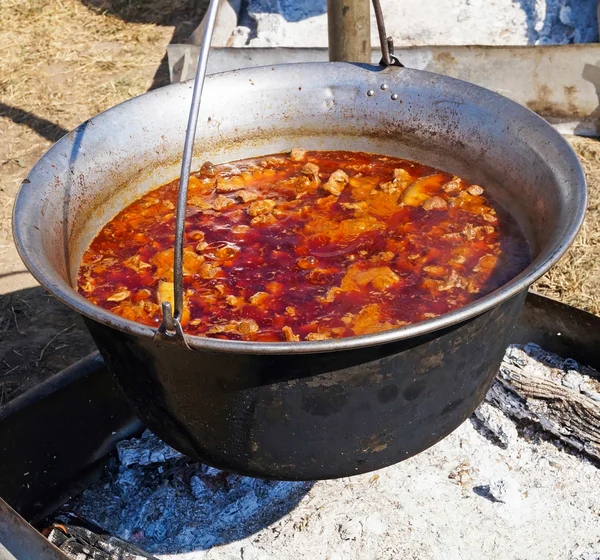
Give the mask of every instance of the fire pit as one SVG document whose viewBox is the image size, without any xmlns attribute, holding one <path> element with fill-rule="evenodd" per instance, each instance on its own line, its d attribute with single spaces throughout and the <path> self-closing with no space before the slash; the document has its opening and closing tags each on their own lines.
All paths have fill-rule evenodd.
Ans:
<svg viewBox="0 0 600 560">
<path fill-rule="evenodd" d="M 88 121 L 56 144 L 37 165 L 21 187 L 15 206 L 15 242 L 32 274 L 59 299 L 81 313 L 109 369 L 115 375 L 142 420 L 158 435 L 188 456 L 245 475 L 299 480 L 331 478 L 366 472 L 395 463 L 426 449 L 456 428 L 476 408 L 492 380 L 522 306 L 528 286 L 550 268 L 567 249 L 582 223 L 586 200 L 585 181 L 578 160 L 564 139 L 541 118 L 503 97 L 467 83 L 402 67 L 388 44 L 378 2 L 374 1 L 384 58 L 378 67 L 343 64 L 304 64 L 244 70 L 209 77 L 197 134 L 195 169 L 202 160 L 223 161 L 281 151 L 295 145 L 310 149 L 347 149 L 407 157 L 457 174 L 471 182 L 484 183 L 488 192 L 511 212 L 524 230 L 533 254 L 533 263 L 501 288 L 462 308 L 428 320 L 384 332 L 336 340 L 270 343 L 222 340 L 184 335 L 178 322 L 183 290 L 181 258 L 187 184 L 194 147 L 195 119 L 201 88 L 179 83 L 138 97 Z M 174 321 L 167 303 L 159 330 L 118 317 L 90 303 L 73 289 L 81 255 L 103 222 L 141 194 L 177 176 L 183 129 L 187 128 L 175 241 Z M 211 1 L 207 30 L 215 22 L 217 1 Z M 209 45 L 206 41 L 200 63 L 203 78 Z"/>
<path fill-rule="evenodd" d="M 69 512 L 103 528 L 102 543 L 121 537 L 155 557 L 186 560 L 241 558 L 296 558 L 302 553 L 315 557 L 354 558 L 377 551 L 378 556 L 410 554 L 426 559 L 459 554 L 461 558 L 501 558 L 512 557 L 586 560 L 598 552 L 594 544 L 600 536 L 596 520 L 600 503 L 589 487 L 598 481 L 598 442 L 594 442 L 593 429 L 576 431 L 560 421 L 551 393 L 562 390 L 563 402 L 592 404 L 598 400 L 597 371 L 524 342 L 543 342 L 547 348 L 598 366 L 598 318 L 541 297 L 530 295 L 513 340 L 517 343 L 506 352 L 497 381 L 474 416 L 444 441 L 409 461 L 377 472 L 336 481 L 312 482 L 272 482 L 246 478 L 194 463 L 149 434 L 120 440 L 118 456 L 111 459 L 101 479 L 41 524 L 40 529 L 53 522 L 75 523 Z M 51 454 L 46 465 L 41 457 L 24 471 L 0 491 L 6 497 L 20 481 L 34 480 L 44 486 L 44 471 L 54 462 Z M 47 439 L 48 453 L 60 453 L 62 441 L 75 433 L 66 423 L 64 430 Z M 49 408 L 51 392 L 44 398 L 31 400 L 30 413 Z M 85 457 L 81 446 L 70 446 L 69 454 L 73 465 Z M 102 436 L 101 425 L 89 426 L 87 437 L 91 442 Z M 528 528 L 535 519 L 542 531 L 532 535 Z M 82 391 L 74 403 L 89 400 Z M 47 498 L 38 492 L 36 500 L 42 505 Z M 77 426 L 79 417 L 72 414 L 70 424 Z M 459 514 L 462 520 L 460 526 L 453 522 Z M 87 387 L 94 392 L 97 381 Z M 15 462 L 24 462 L 23 457 L 14 457 Z M 70 475 L 74 483 L 81 477 Z M 0 483 L 10 479 L 0 475 Z"/>
</svg>

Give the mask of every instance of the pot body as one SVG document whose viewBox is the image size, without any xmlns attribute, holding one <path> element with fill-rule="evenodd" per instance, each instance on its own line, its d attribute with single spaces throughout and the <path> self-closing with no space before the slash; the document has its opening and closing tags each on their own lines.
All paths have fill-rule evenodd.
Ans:
<svg viewBox="0 0 600 560">
<path fill-rule="evenodd" d="M 179 349 L 171 344 L 162 345 L 123 333 L 88 319 L 87 324 L 105 360 L 143 422 L 171 446 L 201 462 L 244 475 L 299 480 L 334 478 L 375 470 L 408 458 L 429 447 L 458 427 L 482 400 L 494 378 L 525 299 L 525 291 L 482 315 L 441 331 L 384 345 L 316 354 L 276 355 L 233 354 Z"/>
<path fill-rule="evenodd" d="M 26 265 L 41 284 L 62 301 L 83 314 L 104 358 L 143 420 L 172 446 L 205 462 L 247 474 L 295 479 L 341 476 L 383 467 L 421 451 L 454 429 L 479 404 L 499 364 L 527 288 L 565 253 L 582 223 L 586 202 L 585 178 L 576 156 L 562 137 L 540 117 L 504 97 L 466 82 L 408 68 L 386 68 L 340 63 L 283 65 L 230 72 L 207 77 L 195 146 L 195 169 L 207 160 L 218 163 L 298 148 L 357 150 L 415 159 L 484 186 L 486 193 L 509 210 L 523 228 L 531 248 L 532 262 L 524 271 L 501 288 L 460 309 L 423 322 L 388 331 L 338 340 L 262 343 L 186 337 L 187 345 L 154 341 L 154 328 L 127 321 L 91 304 L 75 291 L 77 272 L 83 251 L 107 221 L 144 193 L 178 177 L 193 85 L 177 84 L 144 94 L 91 119 L 60 140 L 37 164 L 22 185 L 15 204 L 13 224 L 16 245 Z"/>
</svg>

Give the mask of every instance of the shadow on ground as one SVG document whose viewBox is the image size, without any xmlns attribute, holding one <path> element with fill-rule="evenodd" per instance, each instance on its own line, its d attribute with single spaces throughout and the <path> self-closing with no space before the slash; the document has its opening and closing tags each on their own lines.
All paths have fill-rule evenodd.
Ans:
<svg viewBox="0 0 600 560">
<path fill-rule="evenodd" d="M 208 7 L 209 0 L 81 0 L 83 4 L 91 10 L 112 15 L 128 23 L 149 23 L 162 26 L 171 26 L 175 27 L 170 43 L 184 43 L 200 23 Z M 169 84 L 169 70 L 166 50 L 159 66 L 156 71 L 150 90 Z"/>
<path fill-rule="evenodd" d="M 39 117 L 28 111 L 0 102 L 0 117 L 5 117 L 17 124 L 21 124 L 28 127 L 47 140 L 51 142 L 55 142 L 67 133 L 67 130 L 49 120 Z"/>
<path fill-rule="evenodd" d="M 16 291 L 5 295 L 0 295 L 0 406 L 96 350 L 95 346 L 79 314 L 67 307 L 40 287 L 36 287 Z"/>
</svg>

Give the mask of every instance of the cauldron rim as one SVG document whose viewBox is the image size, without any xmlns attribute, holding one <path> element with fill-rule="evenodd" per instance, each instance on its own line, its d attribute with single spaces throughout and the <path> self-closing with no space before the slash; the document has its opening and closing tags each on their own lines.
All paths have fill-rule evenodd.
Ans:
<svg viewBox="0 0 600 560">
<path fill-rule="evenodd" d="M 569 159 L 572 167 L 572 181 L 577 185 L 573 193 L 575 213 L 571 216 L 565 233 L 559 242 L 541 252 L 524 271 L 498 289 L 463 307 L 435 318 L 378 333 L 323 341 L 283 342 L 257 342 L 224 340 L 190 335 L 185 335 L 186 344 L 192 349 L 225 353 L 278 355 L 332 352 L 375 346 L 408 339 L 442 330 L 475 317 L 495 307 L 523 291 L 544 274 L 566 253 L 582 226 L 587 204 L 586 178 L 576 154 L 568 143 L 549 123 L 529 109 L 501 95 L 466 81 L 422 70 L 390 68 L 383 70 L 378 66 L 345 63 L 314 62 L 271 65 L 230 71 L 207 77 L 207 83 L 222 76 L 235 74 L 251 76 L 266 69 L 284 71 L 289 68 L 298 71 L 298 67 L 317 68 L 345 65 L 345 72 L 367 71 L 381 73 L 401 72 L 416 75 L 426 75 L 433 84 L 448 88 L 462 88 L 466 94 L 469 90 L 502 103 L 528 120 L 528 124 L 533 124 L 544 129 L 548 144 L 554 144 Z M 152 338 L 156 334 L 156 329 L 120 317 L 93 304 L 79 294 L 66 282 L 62 285 L 51 280 L 32 255 L 27 228 L 31 227 L 32 219 L 21 219 L 28 211 L 28 200 L 32 195 L 27 188 L 41 161 L 55 150 L 64 150 L 63 145 L 73 138 L 80 125 L 48 150 L 24 180 L 17 195 L 13 210 L 13 237 L 20 256 L 35 279 L 61 301 L 84 316 L 107 326 L 135 336 Z M 137 101 L 141 96 L 160 95 L 164 90 L 191 89 L 191 81 L 166 86 L 126 101 L 99 114 L 86 121 L 85 125 L 94 124 L 114 111 Z"/>
</svg>

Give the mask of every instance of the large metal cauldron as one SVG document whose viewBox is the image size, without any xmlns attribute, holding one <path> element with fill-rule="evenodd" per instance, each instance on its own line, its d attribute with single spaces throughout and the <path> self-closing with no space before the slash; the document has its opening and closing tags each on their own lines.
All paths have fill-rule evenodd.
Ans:
<svg viewBox="0 0 600 560">
<path fill-rule="evenodd" d="M 155 342 L 153 329 L 121 319 L 85 301 L 73 288 L 82 253 L 103 224 L 142 193 L 178 176 L 192 83 L 172 85 L 140 96 L 91 119 L 63 138 L 41 159 L 24 182 L 15 204 L 14 235 L 22 258 L 36 278 L 59 299 L 83 314 L 99 349 L 142 420 L 163 439 L 181 451 L 209 464 L 248 475 L 293 479 L 338 477 L 376 469 L 412 456 L 443 438 L 468 417 L 483 397 L 494 376 L 521 309 L 527 288 L 565 252 L 582 222 L 586 199 L 584 175 L 573 151 L 542 118 L 503 97 L 468 83 L 421 71 L 337 63 L 274 66 L 226 73 L 207 78 L 197 138 L 195 169 L 205 160 L 220 162 L 295 148 L 361 150 L 411 158 L 461 175 L 484 186 L 522 222 L 535 258 L 522 274 L 497 291 L 460 310 L 429 321 L 378 334 L 333 341 L 290 343 L 247 343 L 186 336 L 189 349 L 169 341 Z"/>
</svg>

